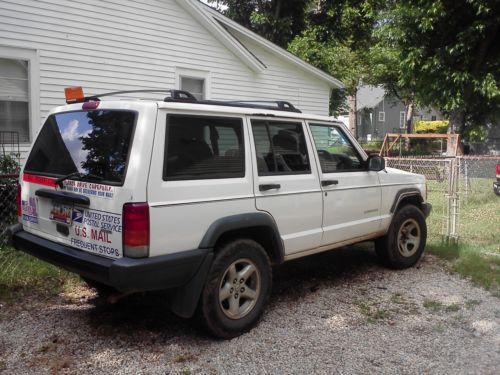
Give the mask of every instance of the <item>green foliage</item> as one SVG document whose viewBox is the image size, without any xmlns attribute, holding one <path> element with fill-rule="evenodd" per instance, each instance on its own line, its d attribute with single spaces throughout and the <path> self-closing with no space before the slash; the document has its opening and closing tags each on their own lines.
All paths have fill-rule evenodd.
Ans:
<svg viewBox="0 0 500 375">
<path fill-rule="evenodd" d="M 305 27 L 306 17 L 306 12 L 311 1 L 309 0 L 209 0 L 208 2 L 215 5 L 219 9 L 228 17 L 276 44 L 284 48 L 294 37 L 302 32 Z"/>
<path fill-rule="evenodd" d="M 474 127 L 471 127 L 467 128 L 463 134 L 464 139 L 475 142 L 482 142 L 486 140 L 487 135 L 487 131 L 485 127 L 483 126 L 478 126 Z"/>
<path fill-rule="evenodd" d="M 500 44 L 494 41 L 498 39 L 498 26 L 500 22 L 500 15 L 494 1 L 486 0 L 470 0 L 466 1 L 446 0 L 403 0 L 392 2 L 380 30 L 388 44 L 396 47 L 398 63 L 395 69 L 398 73 L 398 84 L 414 92 L 417 102 L 426 105 L 433 105 L 450 114 L 453 124 L 463 130 L 468 126 L 481 124 L 497 110 L 500 104 Z"/>
<path fill-rule="evenodd" d="M 0 175 L 9 174 L 15 174 L 19 173 L 20 167 L 20 166 L 16 158 L 10 155 L 6 154 L 2 155 L 0 155 Z"/>
<path fill-rule="evenodd" d="M 414 128 L 416 133 L 426 134 L 427 133 L 446 134 L 448 129 L 449 122 L 448 120 L 436 121 L 426 121 L 420 120 L 415 123 L 415 127 Z"/>
<path fill-rule="evenodd" d="M 288 45 L 288 50 L 304 60 L 342 81 L 347 89 L 343 92 L 332 92 L 330 112 L 335 115 L 346 111 L 346 96 L 355 94 L 361 81 L 369 81 L 371 66 L 368 51 L 369 47 L 372 43 L 372 31 L 377 18 L 378 10 L 383 2 L 376 0 L 356 0 L 326 1 L 316 1 L 317 9 L 309 14 L 306 30 Z"/>
</svg>

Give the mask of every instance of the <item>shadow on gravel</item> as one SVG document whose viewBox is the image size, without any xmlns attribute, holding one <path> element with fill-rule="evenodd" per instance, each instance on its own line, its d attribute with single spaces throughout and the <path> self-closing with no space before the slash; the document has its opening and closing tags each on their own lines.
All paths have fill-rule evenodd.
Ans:
<svg viewBox="0 0 500 375">
<path fill-rule="evenodd" d="M 346 282 L 352 282 L 361 277 L 366 277 L 372 280 L 377 278 L 377 271 L 384 270 L 378 264 L 371 242 L 319 254 L 288 262 L 273 269 L 273 288 L 270 305 L 284 301 L 297 301 L 318 290 Z M 94 334 L 101 337 L 112 336 L 133 337 L 145 332 L 158 333 L 164 341 L 177 336 L 190 337 L 200 339 L 202 334 L 195 319 L 185 320 L 177 317 L 169 311 L 166 293 L 149 293 L 129 296 L 115 305 L 111 305 L 97 299 L 90 301 L 96 306 L 88 311 L 88 319 L 89 325 Z"/>
<path fill-rule="evenodd" d="M 372 243 L 365 243 L 357 245 L 338 249 L 310 256 L 287 262 L 273 269 L 274 273 L 273 278 L 273 297 L 279 295 L 280 299 L 293 300 L 299 299 L 312 292 L 343 282 L 353 281 L 362 276 L 372 279 L 376 279 L 377 275 L 374 271 L 384 271 L 385 269 L 379 265 L 378 260 L 374 252 Z"/>
</svg>

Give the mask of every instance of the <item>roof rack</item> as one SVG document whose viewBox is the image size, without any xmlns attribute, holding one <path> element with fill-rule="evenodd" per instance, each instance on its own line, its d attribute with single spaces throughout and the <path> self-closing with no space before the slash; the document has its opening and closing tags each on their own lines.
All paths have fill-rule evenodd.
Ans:
<svg viewBox="0 0 500 375">
<path fill-rule="evenodd" d="M 181 90 L 177 90 L 169 89 L 171 90 L 154 89 L 149 90 L 136 90 L 118 91 L 105 93 L 87 97 L 84 98 L 84 101 L 99 101 L 101 97 L 112 96 L 124 94 L 141 93 L 169 93 L 170 97 L 164 99 L 170 99 L 178 101 L 196 101 L 197 99 L 190 93 L 186 91 Z"/>
<path fill-rule="evenodd" d="M 294 105 L 287 101 L 227 101 L 205 100 L 198 100 L 194 102 L 198 104 L 214 105 L 251 108 L 273 110 L 284 111 L 288 112 L 303 113 L 298 109 Z M 165 101 L 179 101 L 174 99 L 166 98 Z"/>
<path fill-rule="evenodd" d="M 260 101 L 262 100 L 232 101 L 204 100 L 199 100 L 188 91 L 169 89 L 171 90 L 153 89 L 149 90 L 134 90 L 110 92 L 92 96 L 85 97 L 78 102 L 99 101 L 101 97 L 112 96 L 124 94 L 141 93 L 170 93 L 169 97 L 164 98 L 164 102 L 177 102 L 224 106 L 262 109 L 283 111 L 301 113 L 293 104 L 287 101 Z"/>
</svg>

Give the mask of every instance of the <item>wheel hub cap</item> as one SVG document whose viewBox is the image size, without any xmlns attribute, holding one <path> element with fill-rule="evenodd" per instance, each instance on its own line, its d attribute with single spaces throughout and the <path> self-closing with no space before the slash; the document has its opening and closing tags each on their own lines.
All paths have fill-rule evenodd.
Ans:
<svg viewBox="0 0 500 375">
<path fill-rule="evenodd" d="M 219 291 L 219 305 L 224 315 L 231 319 L 238 319 L 242 318 L 251 312 L 257 301 L 261 290 L 261 283 L 259 271 L 254 263 L 248 259 L 241 259 L 232 263 L 226 270 L 221 280 Z"/>
<path fill-rule="evenodd" d="M 419 247 L 421 239 L 421 232 L 420 227 L 417 221 L 413 219 L 407 219 L 401 226 L 398 233 L 398 248 L 401 254 L 405 257 L 409 257 L 415 254 Z"/>
</svg>

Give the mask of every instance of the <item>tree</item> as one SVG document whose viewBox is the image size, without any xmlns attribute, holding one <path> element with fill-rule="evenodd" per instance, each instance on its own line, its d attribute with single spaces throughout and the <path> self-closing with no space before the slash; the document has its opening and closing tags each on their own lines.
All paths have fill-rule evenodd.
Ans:
<svg viewBox="0 0 500 375">
<path fill-rule="evenodd" d="M 391 40 L 398 49 L 399 63 L 397 68 L 400 74 L 398 84 L 403 87 L 412 87 L 416 100 L 423 105 L 434 105 L 449 114 L 451 129 L 463 133 L 470 127 L 484 123 L 487 119 L 499 114 L 500 98 L 500 49 L 499 36 L 500 14 L 497 0 L 393 0 L 385 21 L 384 30 L 387 39 Z"/>
<path fill-rule="evenodd" d="M 302 32 L 305 26 L 306 13 L 307 7 L 311 4 L 311 0 L 208 0 L 209 3 L 214 5 L 228 17 L 276 44 L 286 49 L 288 44 L 294 37 Z"/>
<path fill-rule="evenodd" d="M 372 32 L 378 19 L 378 14 L 386 2 L 379 0 L 319 0 L 315 2 L 316 8 L 309 14 L 307 30 L 293 40 L 289 46 L 289 50 L 306 61 L 341 80 L 345 86 L 345 92 L 333 91 L 331 99 L 331 113 L 337 114 L 346 110 L 346 96 L 349 96 L 350 129 L 356 134 L 356 104 L 355 100 L 357 89 L 361 81 L 367 81 L 371 75 L 370 55 L 369 51 L 374 41 Z"/>
</svg>

